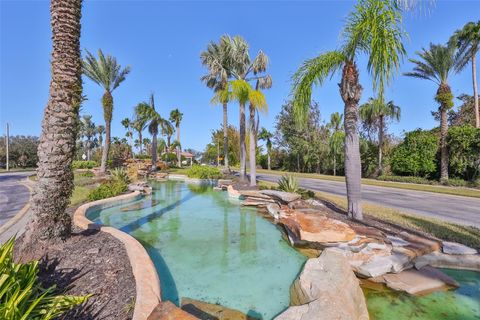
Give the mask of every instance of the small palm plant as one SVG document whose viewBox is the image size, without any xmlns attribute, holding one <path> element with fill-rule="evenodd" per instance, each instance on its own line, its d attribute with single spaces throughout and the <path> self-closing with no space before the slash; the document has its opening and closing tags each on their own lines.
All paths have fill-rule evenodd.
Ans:
<svg viewBox="0 0 480 320">
<path fill-rule="evenodd" d="M 292 175 L 284 175 L 279 179 L 278 184 L 278 188 L 283 191 L 288 192 L 297 193 L 299 190 L 298 180 Z"/>
<path fill-rule="evenodd" d="M 130 177 L 129 179 L 128 172 L 123 168 L 116 168 L 111 171 L 111 174 L 113 181 L 117 182 L 121 182 L 127 184 L 130 182 Z"/>
<path fill-rule="evenodd" d="M 13 250 L 15 238 L 12 238 L 0 247 L 0 274 L 2 275 L 0 281 L 0 319 L 28 319 L 45 320 L 57 318 L 67 311 L 85 302 L 89 299 L 90 295 L 82 296 L 56 295 L 55 286 L 44 289 L 38 279 L 39 265 L 38 261 L 33 261 L 26 263 L 15 263 L 13 257 Z"/>
</svg>

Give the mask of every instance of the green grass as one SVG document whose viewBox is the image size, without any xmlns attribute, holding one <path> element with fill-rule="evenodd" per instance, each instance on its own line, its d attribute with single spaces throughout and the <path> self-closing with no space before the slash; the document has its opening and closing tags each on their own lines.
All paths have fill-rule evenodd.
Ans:
<svg viewBox="0 0 480 320">
<path fill-rule="evenodd" d="M 190 167 L 184 167 L 180 168 L 174 168 L 168 169 L 168 172 L 172 174 L 176 174 L 187 175 L 188 171 L 189 171 Z"/>
<path fill-rule="evenodd" d="M 458 187 L 451 187 L 419 184 L 383 181 L 372 179 L 362 178 L 362 184 L 366 185 L 395 188 L 411 190 L 422 191 L 445 194 L 480 198 L 480 190 L 478 189 Z M 291 174 L 299 178 L 305 178 L 325 180 L 331 181 L 344 182 L 345 178 L 341 176 L 336 176 L 307 173 L 299 173 L 274 170 L 257 169 L 257 173 L 273 174 L 282 175 Z"/>
<path fill-rule="evenodd" d="M 443 240 L 451 241 L 461 243 L 475 248 L 480 250 L 480 229 L 468 226 L 463 226 L 447 222 L 434 218 L 421 216 L 404 212 L 394 209 L 381 206 L 367 202 L 362 202 L 362 207 L 364 215 L 368 216 L 374 219 L 413 230 L 424 232 Z M 334 195 L 322 192 L 315 192 L 315 197 L 322 200 L 329 202 L 344 210 L 347 208 L 347 201 L 346 197 Z M 277 185 L 276 183 L 266 182 L 262 182 L 258 185 L 269 188 Z"/>
</svg>

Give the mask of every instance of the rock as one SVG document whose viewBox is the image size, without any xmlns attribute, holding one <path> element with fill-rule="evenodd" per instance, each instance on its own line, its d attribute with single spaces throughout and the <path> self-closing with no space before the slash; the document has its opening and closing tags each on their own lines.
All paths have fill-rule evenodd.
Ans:
<svg viewBox="0 0 480 320">
<path fill-rule="evenodd" d="M 414 235 L 406 232 L 402 232 L 398 235 L 403 239 L 410 243 L 404 247 L 414 252 L 416 256 L 420 256 L 436 251 L 440 251 L 441 246 L 441 242 L 438 240 L 430 239 L 420 236 Z"/>
<path fill-rule="evenodd" d="M 442 249 L 443 253 L 457 255 L 477 254 L 477 250 L 476 250 L 465 245 L 453 242 L 443 241 L 442 244 Z"/>
<path fill-rule="evenodd" d="M 275 319 L 368 319 L 368 312 L 366 307 L 365 298 L 358 281 L 351 269 L 347 260 L 340 254 L 327 248 L 322 253 L 319 258 L 308 259 L 301 273 L 291 286 L 291 305 L 301 307 L 291 307 Z"/>
<path fill-rule="evenodd" d="M 229 197 L 236 199 L 243 199 L 243 197 L 238 190 L 234 189 L 230 184 L 227 188 L 227 190 Z"/>
<path fill-rule="evenodd" d="M 415 258 L 415 268 L 420 269 L 428 265 L 434 267 L 443 268 L 462 269 L 467 270 L 480 271 L 480 254 L 470 255 L 454 255 L 446 254 L 438 252 L 432 252 L 432 253 Z"/>
<path fill-rule="evenodd" d="M 222 191 L 224 190 L 220 187 L 213 187 L 213 190 L 216 191 Z"/>
<path fill-rule="evenodd" d="M 425 267 L 420 270 L 410 269 L 411 270 L 406 270 L 396 274 L 386 274 L 380 277 L 382 282 L 386 284 L 387 287 L 399 291 L 404 291 L 410 294 L 424 294 L 459 286 L 455 280 L 439 270 L 431 267 Z"/>
<path fill-rule="evenodd" d="M 230 179 L 219 179 L 217 183 L 217 184 L 219 187 L 228 186 L 232 184 L 234 182 Z"/>
<path fill-rule="evenodd" d="M 346 223 L 320 215 L 305 213 L 291 210 L 286 212 L 285 217 L 281 217 L 277 223 L 285 227 L 290 240 L 294 244 L 300 244 L 311 245 L 334 242 L 347 242 L 355 238 L 356 234 Z"/>
<path fill-rule="evenodd" d="M 248 198 L 242 202 L 242 205 L 245 206 L 251 206 L 262 207 L 266 207 L 270 204 L 272 203 L 261 200 L 257 200 L 249 198 Z"/>
<path fill-rule="evenodd" d="M 136 183 L 132 183 L 128 185 L 128 190 L 131 191 L 143 191 L 147 186 L 148 188 L 148 184 L 144 182 L 140 182 Z"/>
<path fill-rule="evenodd" d="M 256 320 L 261 318 L 253 317 L 245 314 L 239 311 L 232 309 L 216 304 L 212 304 L 201 301 L 188 298 L 181 298 L 181 309 L 201 319 L 231 320 Z"/>
<path fill-rule="evenodd" d="M 238 191 L 243 197 L 248 198 L 252 198 L 259 199 L 270 200 L 273 202 L 272 198 L 270 196 L 266 195 L 265 195 L 259 191 L 255 190 L 240 190 Z"/>
<path fill-rule="evenodd" d="M 289 203 L 293 201 L 297 200 L 301 198 L 301 195 L 295 193 L 291 193 L 282 191 L 272 190 L 261 190 L 260 193 L 270 196 L 283 202 L 284 203 Z"/>
<path fill-rule="evenodd" d="M 158 305 L 152 312 L 148 317 L 147 320 L 196 320 L 200 318 L 198 318 L 190 314 L 175 306 L 172 302 L 168 301 L 162 301 Z"/>
<path fill-rule="evenodd" d="M 397 273 L 413 266 L 411 257 L 401 254 L 396 253 L 386 256 L 378 256 L 374 258 L 368 262 L 361 265 L 356 268 L 356 273 L 361 276 L 367 278 L 376 277 L 392 272 Z"/>
<path fill-rule="evenodd" d="M 280 207 L 278 204 L 274 203 L 269 203 L 271 204 L 268 204 L 266 208 L 267 208 L 268 213 L 275 219 L 279 219 L 280 217 Z"/>
<path fill-rule="evenodd" d="M 325 207 L 325 206 L 321 201 L 314 199 L 308 199 L 304 201 L 310 205 L 310 206 L 317 207 Z"/>
<path fill-rule="evenodd" d="M 312 209 L 312 206 L 304 200 L 303 199 L 299 199 L 288 203 L 288 207 L 291 209 L 297 209 L 295 210 L 302 209 Z"/>
</svg>

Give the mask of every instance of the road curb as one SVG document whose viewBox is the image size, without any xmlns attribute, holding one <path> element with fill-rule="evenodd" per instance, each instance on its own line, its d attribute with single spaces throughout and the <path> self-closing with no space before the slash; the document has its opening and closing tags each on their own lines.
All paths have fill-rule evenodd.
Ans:
<svg viewBox="0 0 480 320">
<path fill-rule="evenodd" d="M 26 177 L 25 180 L 20 182 L 23 185 L 28 188 L 30 196 L 28 201 L 26 205 L 16 213 L 14 217 L 13 217 L 0 227 L 0 235 L 7 231 L 8 230 L 18 222 L 26 215 L 30 208 L 30 202 L 32 195 L 32 187 L 29 182 L 28 177 Z"/>
</svg>

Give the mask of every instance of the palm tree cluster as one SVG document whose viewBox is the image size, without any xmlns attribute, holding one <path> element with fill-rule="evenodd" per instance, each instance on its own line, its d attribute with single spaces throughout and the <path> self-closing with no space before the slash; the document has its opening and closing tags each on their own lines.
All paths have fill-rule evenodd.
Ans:
<svg viewBox="0 0 480 320">
<path fill-rule="evenodd" d="M 237 102 L 239 106 L 240 150 L 240 177 L 241 181 L 246 181 L 246 161 L 247 157 L 246 142 L 246 106 L 249 105 L 249 124 L 248 128 L 250 145 L 249 151 L 250 173 L 250 185 L 256 185 L 256 144 L 258 132 L 258 112 L 267 111 L 267 106 L 265 97 L 261 90 L 268 89 L 272 86 L 272 79 L 266 72 L 268 64 L 268 57 L 261 49 L 254 58 L 250 58 L 248 43 L 240 36 L 223 35 L 217 43 L 213 42 L 209 43 L 206 50 L 200 54 L 201 63 L 207 68 L 208 72 L 201 79 L 208 87 L 214 90 L 214 96 L 211 104 L 221 104 L 223 108 L 223 122 L 224 138 L 223 145 L 225 170 L 228 170 L 228 135 L 227 130 L 228 126 L 227 105 L 231 102 Z"/>
</svg>

